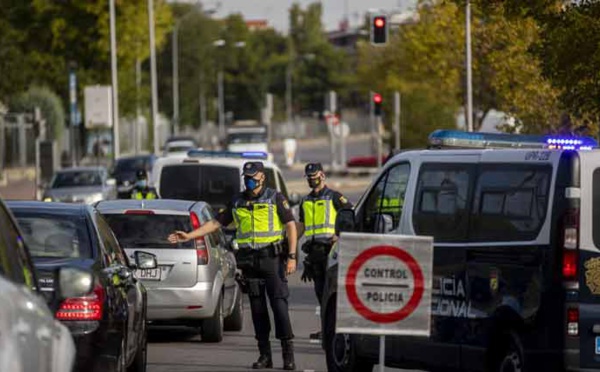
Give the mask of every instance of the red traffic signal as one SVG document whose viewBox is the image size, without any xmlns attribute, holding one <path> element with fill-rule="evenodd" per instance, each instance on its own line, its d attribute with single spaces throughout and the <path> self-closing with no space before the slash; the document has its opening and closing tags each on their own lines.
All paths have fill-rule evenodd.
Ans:
<svg viewBox="0 0 600 372">
<path fill-rule="evenodd" d="M 373 93 L 373 97 L 372 97 L 374 105 L 374 114 L 377 116 L 381 116 L 382 112 L 382 106 L 383 98 L 381 94 L 377 93 Z"/>
<path fill-rule="evenodd" d="M 372 16 L 371 23 L 371 43 L 375 45 L 382 45 L 387 43 L 388 34 L 388 30 L 387 15 L 378 15 L 376 16 Z"/>
<path fill-rule="evenodd" d="M 377 93 L 376 92 L 373 96 L 373 99 L 374 103 L 379 104 L 381 104 L 383 100 L 381 94 Z"/>
</svg>

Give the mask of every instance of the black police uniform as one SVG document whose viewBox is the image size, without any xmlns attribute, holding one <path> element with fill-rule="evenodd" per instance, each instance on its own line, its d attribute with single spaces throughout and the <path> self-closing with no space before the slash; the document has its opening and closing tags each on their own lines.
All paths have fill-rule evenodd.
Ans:
<svg viewBox="0 0 600 372">
<path fill-rule="evenodd" d="M 293 365 L 293 347 L 291 341 L 294 337 L 289 316 L 288 305 L 289 290 L 286 274 L 287 252 L 281 249 L 286 243 L 282 241 L 268 247 L 255 250 L 240 248 L 236 255 L 238 266 L 242 271 L 247 282 L 252 318 L 261 357 L 253 368 L 267 368 L 272 365 L 271 359 L 270 337 L 271 327 L 267 304 L 268 297 L 274 317 L 276 338 L 281 340 L 284 359 L 286 365 L 286 352 L 291 354 L 291 365 Z M 277 214 L 283 226 L 287 223 L 295 220 L 288 203 L 283 195 L 264 186 L 259 195 L 255 196 L 249 191 L 243 192 L 235 196 L 226 209 L 220 212 L 216 219 L 224 227 L 234 222 L 233 209 L 245 206 L 251 209 L 254 202 L 267 193 L 276 193 Z M 262 163 L 254 162 L 259 165 L 247 170 L 248 162 L 244 167 L 244 175 L 251 176 L 262 170 Z M 268 362 L 264 361 L 263 366 L 259 366 L 262 356 L 268 356 Z"/>
</svg>

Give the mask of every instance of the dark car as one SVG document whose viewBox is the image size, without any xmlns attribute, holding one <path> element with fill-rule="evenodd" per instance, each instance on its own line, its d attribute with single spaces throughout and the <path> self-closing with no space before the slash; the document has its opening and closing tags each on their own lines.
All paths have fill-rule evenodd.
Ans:
<svg viewBox="0 0 600 372">
<path fill-rule="evenodd" d="M 140 155 L 124 156 L 117 159 L 112 170 L 112 177 L 116 178 L 117 190 L 118 199 L 125 199 L 130 198 L 131 192 L 136 182 L 136 171 L 143 170 L 150 173 L 157 157 L 153 154 Z"/>
<path fill-rule="evenodd" d="M 78 267 L 93 272 L 95 280 L 91 294 L 87 296 L 68 298 L 62 301 L 55 315 L 60 320 L 71 330 L 77 348 L 76 371 L 123 371 L 127 368 L 132 371 L 146 371 L 146 327 L 147 297 L 145 287 L 133 276 L 136 268 L 147 269 L 156 267 L 156 256 L 138 250 L 135 254 L 136 266 L 130 263 L 105 220 L 91 206 L 61 203 L 28 202 L 8 202 L 22 230 L 38 273 L 38 284 L 50 301 L 54 291 L 54 271 L 63 266 Z"/>
</svg>

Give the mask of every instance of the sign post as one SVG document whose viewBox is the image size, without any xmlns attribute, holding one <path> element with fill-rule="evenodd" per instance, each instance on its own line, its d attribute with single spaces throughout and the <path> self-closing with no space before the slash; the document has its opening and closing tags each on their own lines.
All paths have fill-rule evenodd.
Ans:
<svg viewBox="0 0 600 372">
<path fill-rule="evenodd" d="M 383 372 L 385 364 L 385 335 L 400 335 L 430 337 L 432 272 L 433 260 L 433 238 L 417 236 L 342 233 L 339 242 L 339 259 L 336 333 L 380 335 L 380 367 Z"/>
</svg>

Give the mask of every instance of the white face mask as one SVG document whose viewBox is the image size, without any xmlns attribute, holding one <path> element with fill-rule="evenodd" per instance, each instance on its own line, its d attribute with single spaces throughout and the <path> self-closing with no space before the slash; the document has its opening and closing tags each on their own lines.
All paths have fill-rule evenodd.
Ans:
<svg viewBox="0 0 600 372">
<path fill-rule="evenodd" d="M 137 186 L 145 188 L 146 186 L 147 188 L 147 180 L 138 180 L 136 184 L 137 184 Z"/>
</svg>

